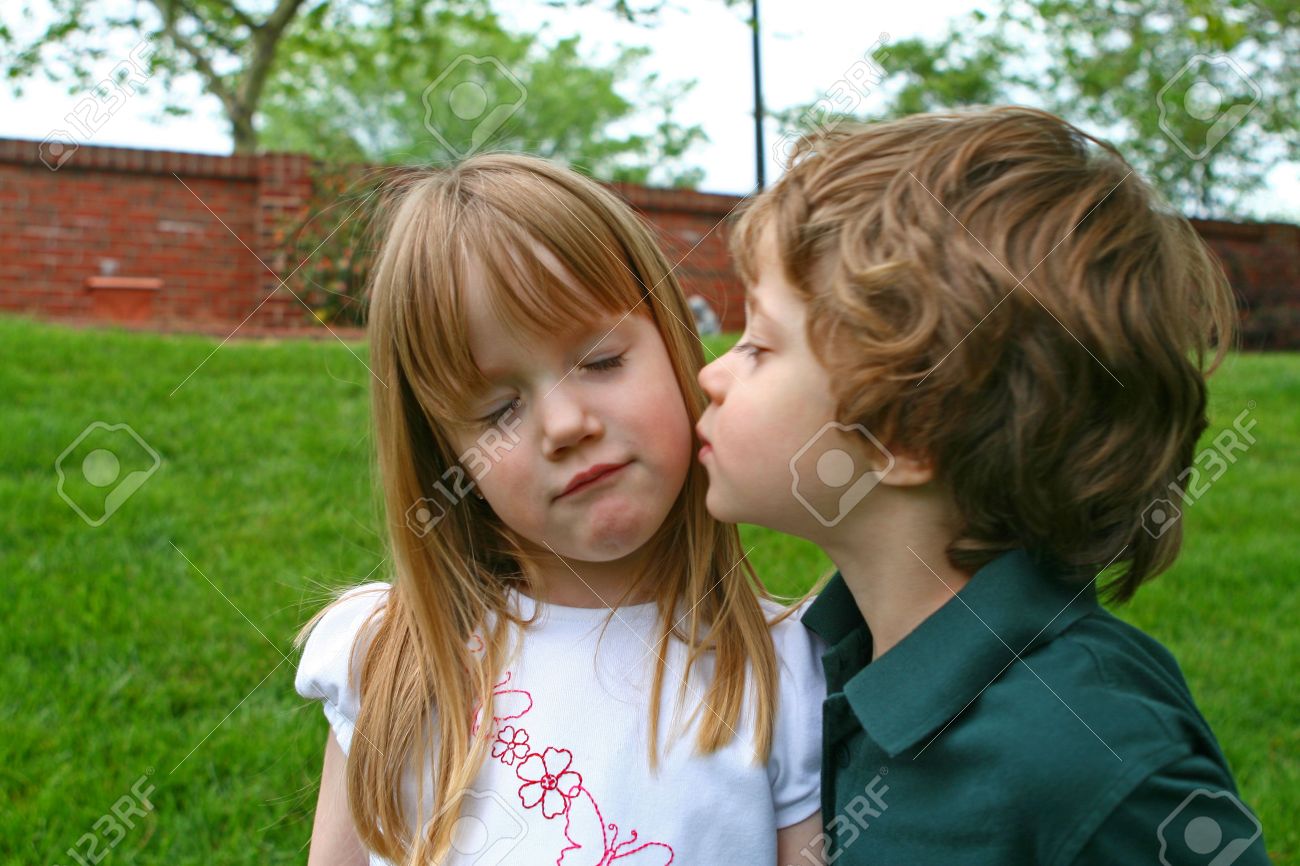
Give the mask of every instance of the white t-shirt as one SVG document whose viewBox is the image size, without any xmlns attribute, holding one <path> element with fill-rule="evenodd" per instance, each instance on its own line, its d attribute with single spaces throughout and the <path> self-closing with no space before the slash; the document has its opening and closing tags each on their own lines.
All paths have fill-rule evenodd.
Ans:
<svg viewBox="0 0 1300 866">
<path fill-rule="evenodd" d="M 824 680 L 820 656 L 826 645 L 799 622 L 805 607 L 771 629 L 779 663 L 779 698 L 771 756 L 766 766 L 753 763 L 753 714 L 747 709 L 730 744 L 705 757 L 693 750 L 704 707 L 683 736 L 669 737 L 685 650 L 676 640 L 668 653 L 660 715 L 660 767 L 651 773 L 647 755 L 648 703 L 655 661 L 652 649 L 658 630 L 655 603 L 620 607 L 601 636 L 608 609 L 544 605 L 541 618 L 524 632 L 518 654 L 497 682 L 491 751 L 464 803 L 449 864 L 588 866 L 611 863 L 621 866 L 716 866 L 723 863 L 776 864 L 776 829 L 800 822 L 819 810 Z M 306 643 L 294 686 L 303 697 L 323 701 L 324 712 L 344 753 L 350 750 L 359 692 L 346 682 L 347 657 L 363 620 L 385 596 L 388 584 L 373 583 L 354 589 L 318 623 Z M 704 698 L 714 659 L 707 655 L 692 673 L 681 718 L 688 718 Z M 517 592 L 511 601 L 525 618 L 533 613 L 537 602 Z M 414 815 L 414 779 L 406 779 L 407 815 Z M 769 619 L 782 610 L 775 602 L 762 602 Z M 432 780 L 427 776 L 424 796 L 431 797 Z M 375 854 L 371 866 L 388 863 Z M 411 829 L 423 825 L 428 808 Z"/>
</svg>

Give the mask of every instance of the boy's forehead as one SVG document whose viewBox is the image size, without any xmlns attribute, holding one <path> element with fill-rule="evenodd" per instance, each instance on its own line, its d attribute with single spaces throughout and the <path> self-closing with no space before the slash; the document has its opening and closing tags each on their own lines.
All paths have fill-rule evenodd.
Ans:
<svg viewBox="0 0 1300 866">
<path fill-rule="evenodd" d="M 760 271 L 756 282 L 744 286 L 744 307 L 748 318 L 760 318 L 777 329 L 802 316 L 804 303 L 797 291 L 789 283 L 782 269 Z"/>
<path fill-rule="evenodd" d="M 752 256 L 755 267 L 755 277 L 759 278 L 766 273 L 774 274 L 783 273 L 778 227 L 774 215 L 766 219 L 756 237 Z"/>
</svg>

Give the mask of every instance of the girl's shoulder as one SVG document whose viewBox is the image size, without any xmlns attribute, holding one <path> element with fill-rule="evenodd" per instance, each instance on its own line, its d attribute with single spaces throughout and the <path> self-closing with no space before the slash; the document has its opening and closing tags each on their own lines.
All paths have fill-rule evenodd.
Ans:
<svg viewBox="0 0 1300 866">
<path fill-rule="evenodd" d="M 295 689 L 303 698 L 322 701 L 324 712 L 344 752 L 349 751 L 352 732 L 359 708 L 359 690 L 354 676 L 356 669 L 353 664 L 361 658 L 381 612 L 371 617 L 386 604 L 390 585 L 383 582 L 373 582 L 354 587 L 341 594 L 320 613 L 306 641 L 295 677 Z"/>
<path fill-rule="evenodd" d="M 810 598 L 803 603 L 791 608 L 775 600 L 761 599 L 760 603 L 768 620 L 778 665 L 780 699 L 791 709 L 814 705 L 819 707 L 826 694 L 826 683 L 822 658 L 827 646 L 821 638 L 803 625 L 802 618 L 815 598 Z"/>
<path fill-rule="evenodd" d="M 806 666 L 812 662 L 820 671 L 820 659 L 827 646 L 821 638 L 803 625 L 802 618 L 815 600 L 815 595 L 792 607 L 773 599 L 760 599 L 760 604 L 768 620 L 775 649 L 779 659 Z"/>
<path fill-rule="evenodd" d="M 767 768 L 772 788 L 778 827 L 785 827 L 803 820 L 816 811 L 819 805 L 822 740 L 822 708 L 826 693 L 826 682 L 821 657 L 826 644 L 802 624 L 802 618 L 812 599 L 798 605 L 785 617 L 776 620 L 790 608 L 775 600 L 761 599 L 760 603 L 768 619 L 778 664 L 778 692 L 771 754 Z"/>
</svg>

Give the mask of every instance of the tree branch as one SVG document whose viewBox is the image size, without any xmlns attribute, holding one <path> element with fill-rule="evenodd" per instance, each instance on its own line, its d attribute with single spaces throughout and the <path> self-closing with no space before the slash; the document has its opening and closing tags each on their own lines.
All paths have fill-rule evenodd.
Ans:
<svg viewBox="0 0 1300 866">
<path fill-rule="evenodd" d="M 240 105 L 253 106 L 257 104 L 276 55 L 276 46 L 283 32 L 297 13 L 304 0 L 280 0 L 268 19 L 253 33 L 253 53 L 244 72 L 237 96 Z"/>
<path fill-rule="evenodd" d="M 241 46 L 223 33 L 219 28 L 209 27 L 205 32 L 207 37 L 216 43 L 223 49 L 232 54 L 237 55 L 241 52 Z M 202 23 L 207 19 L 196 10 L 185 0 L 170 0 L 170 2 L 181 7 L 183 11 L 197 22 Z M 257 27 L 256 23 L 245 14 L 232 7 L 230 9 L 242 23 L 249 27 L 251 33 L 255 31 Z"/>
<path fill-rule="evenodd" d="M 245 26 L 251 31 L 255 32 L 261 26 L 247 13 L 228 0 L 214 0 L 233 15 Z"/>
<path fill-rule="evenodd" d="M 196 69 L 206 82 L 209 91 L 221 101 L 229 115 L 235 107 L 234 96 L 212 64 L 210 59 L 202 49 L 179 31 L 174 10 L 168 0 L 151 0 L 163 16 L 163 32 L 178 48 L 190 56 L 194 63 Z"/>
<path fill-rule="evenodd" d="M 278 39 L 282 32 L 297 13 L 304 0 L 280 0 L 276 8 L 271 14 L 263 26 L 271 35 L 273 42 Z"/>
</svg>

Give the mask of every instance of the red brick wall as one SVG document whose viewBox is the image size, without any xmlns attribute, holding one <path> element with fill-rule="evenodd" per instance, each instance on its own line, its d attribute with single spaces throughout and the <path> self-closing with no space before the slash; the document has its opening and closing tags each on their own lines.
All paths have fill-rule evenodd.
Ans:
<svg viewBox="0 0 1300 866">
<path fill-rule="evenodd" d="M 1240 223 L 1206 220 L 1191 220 L 1194 226 L 1218 256 L 1230 281 L 1238 295 L 1243 314 L 1241 340 L 1244 347 L 1254 349 L 1300 349 L 1300 226 L 1282 223 Z"/>
<path fill-rule="evenodd" d="M 729 256 L 727 231 L 730 218 L 742 199 L 736 196 L 701 193 L 688 190 L 656 189 L 615 183 L 612 187 L 655 227 L 657 238 L 687 295 L 700 294 L 709 300 L 722 322 L 723 329 L 738 331 L 744 328 L 743 290 L 734 273 Z"/>
<path fill-rule="evenodd" d="M 292 277 L 285 288 L 271 269 L 286 276 L 297 265 L 277 246 L 273 235 L 282 218 L 297 213 L 310 196 L 312 163 L 306 156 L 287 154 L 224 157 L 82 145 L 53 170 L 35 141 L 0 139 L 0 310 L 26 312 L 46 318 L 84 320 L 112 316 L 112 310 L 94 298 L 87 281 L 102 275 L 161 279 L 159 290 L 145 290 L 153 307 L 147 321 L 160 328 L 204 327 L 227 331 L 247 318 L 240 332 L 320 327 L 290 290 L 302 293 L 301 283 Z M 686 292 L 706 295 L 732 330 L 744 326 L 739 287 L 729 271 L 723 226 L 717 225 L 738 200 L 728 196 L 619 186 L 618 190 L 657 227 Z"/>
<path fill-rule="evenodd" d="M 34 141 L 0 139 L 0 310 L 21 311 L 47 318 L 82 320 L 114 316 L 110 289 L 91 291 L 86 284 L 116 263 L 112 276 L 161 280 L 160 288 L 124 292 L 149 304 L 147 326 L 163 328 L 200 327 L 226 333 L 240 323 L 241 332 L 320 328 L 315 318 L 292 294 L 304 290 L 293 278 L 285 288 L 272 270 L 287 275 L 297 264 L 274 237 L 285 218 L 300 214 L 311 194 L 313 161 L 291 153 L 225 157 L 81 145 L 60 165 Z M 1300 226 L 1194 221 L 1197 228 L 1221 258 L 1246 311 L 1244 342 L 1250 348 L 1300 347 Z M 613 188 L 653 225 L 686 293 L 708 297 L 728 331 L 743 328 L 742 292 L 727 256 L 727 221 L 741 198 L 682 190 L 653 189 L 619 184 Z"/>
<path fill-rule="evenodd" d="M 279 186 L 285 183 L 284 157 L 227 157 L 82 146 L 54 171 L 40 159 L 36 142 L 0 139 L 0 309 L 31 312 L 49 318 L 94 319 L 98 313 L 86 280 L 105 274 L 121 277 L 161 278 L 162 284 L 152 300 L 154 321 L 161 325 L 174 322 L 234 325 L 252 312 L 275 282 L 244 244 L 258 251 L 266 210 L 274 209 Z M 280 323 L 293 314 L 279 296 L 264 304 L 249 326 Z"/>
</svg>

